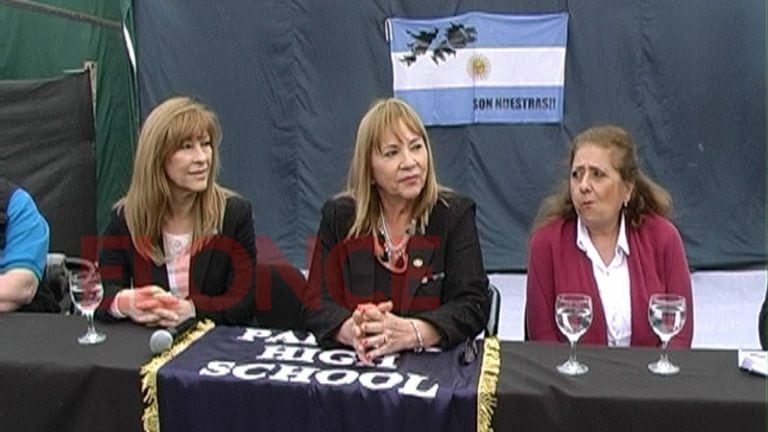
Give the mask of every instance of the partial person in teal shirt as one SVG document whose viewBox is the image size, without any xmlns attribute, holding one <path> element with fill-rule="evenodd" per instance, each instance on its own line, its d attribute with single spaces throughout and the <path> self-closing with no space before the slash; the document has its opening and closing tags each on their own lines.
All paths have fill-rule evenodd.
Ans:
<svg viewBox="0 0 768 432">
<path fill-rule="evenodd" d="M 2 203 L 4 212 L 0 212 L 0 227 L 0 312 L 15 311 L 31 303 L 43 279 L 49 243 L 49 226 L 27 191 L 11 183 L 4 178 L 0 178 L 0 190 L 5 198 Z"/>
</svg>

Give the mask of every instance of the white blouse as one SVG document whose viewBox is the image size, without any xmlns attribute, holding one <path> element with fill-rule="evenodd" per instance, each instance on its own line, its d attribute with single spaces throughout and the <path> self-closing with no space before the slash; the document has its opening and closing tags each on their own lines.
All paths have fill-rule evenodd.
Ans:
<svg viewBox="0 0 768 432">
<path fill-rule="evenodd" d="M 184 300 L 189 297 L 189 273 L 190 269 L 192 233 L 182 234 L 179 235 L 163 232 L 164 252 L 169 284 L 169 289 L 173 295 Z"/>
<path fill-rule="evenodd" d="M 593 272 L 597 285 L 605 315 L 607 330 L 608 346 L 629 346 L 631 339 L 631 306 L 630 283 L 628 264 L 629 246 L 626 235 L 624 215 L 622 213 L 614 258 L 608 265 L 604 264 L 587 231 L 579 217 L 577 221 L 577 247 L 585 253 L 592 263 Z"/>
</svg>

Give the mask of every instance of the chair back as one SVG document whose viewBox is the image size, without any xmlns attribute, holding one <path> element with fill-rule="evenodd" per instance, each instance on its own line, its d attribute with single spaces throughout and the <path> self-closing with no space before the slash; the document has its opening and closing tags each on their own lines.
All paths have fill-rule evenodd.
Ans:
<svg viewBox="0 0 768 432">
<path fill-rule="evenodd" d="M 71 314 L 75 313 L 74 307 L 69 294 L 69 277 L 73 271 L 80 272 L 78 271 L 96 272 L 97 268 L 96 264 L 89 260 L 75 257 L 69 257 L 62 253 L 47 253 L 45 274 L 39 289 L 47 290 L 53 298 L 58 304 L 60 311 L 66 314 Z"/>
<path fill-rule="evenodd" d="M 486 337 L 498 336 L 501 297 L 499 289 L 493 284 L 489 282 L 488 289 L 490 300 L 490 310 L 489 319 L 486 325 L 485 334 Z"/>
</svg>

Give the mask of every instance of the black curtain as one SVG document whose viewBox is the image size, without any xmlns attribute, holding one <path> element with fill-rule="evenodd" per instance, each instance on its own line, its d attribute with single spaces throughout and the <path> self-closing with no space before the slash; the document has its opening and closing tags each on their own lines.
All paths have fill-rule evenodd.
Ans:
<svg viewBox="0 0 768 432">
<path fill-rule="evenodd" d="M 89 76 L 84 72 L 53 79 L 16 81 L 0 81 L 0 174 L 28 190 L 34 198 L 39 209 L 47 220 L 50 228 L 50 252 L 63 252 L 71 256 L 81 256 L 81 242 L 96 234 L 96 179 L 93 108 Z"/>
</svg>

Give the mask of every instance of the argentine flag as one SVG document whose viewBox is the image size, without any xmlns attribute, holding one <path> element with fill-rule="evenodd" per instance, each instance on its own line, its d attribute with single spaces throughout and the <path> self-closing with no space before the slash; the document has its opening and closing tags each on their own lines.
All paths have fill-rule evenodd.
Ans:
<svg viewBox="0 0 768 432">
<path fill-rule="evenodd" d="M 468 13 L 453 17 L 423 20 L 392 18 L 388 20 L 387 29 L 391 47 L 394 95 L 413 106 L 427 125 L 454 125 L 474 123 L 561 123 L 563 112 L 564 77 L 568 13 L 529 15 L 504 15 L 481 13 Z"/>
</svg>

